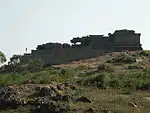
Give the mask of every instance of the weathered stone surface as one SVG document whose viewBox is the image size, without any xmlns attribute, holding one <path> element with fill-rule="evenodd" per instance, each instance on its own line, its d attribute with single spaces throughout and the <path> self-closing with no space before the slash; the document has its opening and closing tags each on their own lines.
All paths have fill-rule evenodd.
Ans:
<svg viewBox="0 0 150 113">
<path fill-rule="evenodd" d="M 68 82 L 64 83 L 63 84 L 67 87 L 68 87 L 73 90 L 75 90 L 76 87 L 70 83 Z"/>
<path fill-rule="evenodd" d="M 73 96 L 69 95 L 64 95 L 63 97 L 62 95 L 62 100 L 64 101 L 71 102 L 69 101 L 74 101 L 75 100 Z"/>
<path fill-rule="evenodd" d="M 67 87 L 71 89 L 71 90 L 75 90 L 77 88 L 75 86 L 68 82 L 64 82 L 66 83 L 57 84 L 57 89 L 59 90 L 63 90 Z"/>
<path fill-rule="evenodd" d="M 68 93 L 73 89 L 70 87 L 76 87 L 72 84 L 68 82 L 64 83 L 62 83 L 64 88 L 59 92 L 56 86 L 59 86 L 56 84 L 57 85 L 53 85 L 47 84 L 48 85 L 34 84 L 27 84 L 18 86 L 16 85 L 11 86 L 7 87 L 0 87 L 0 110 L 5 109 L 16 109 L 20 107 L 26 107 L 30 112 L 31 113 L 66 113 L 66 112 L 71 110 L 69 104 L 73 102 L 80 102 L 87 103 L 91 103 L 92 101 L 86 97 L 83 96 L 81 97 L 72 96 L 74 95 L 72 93 Z M 93 109 L 89 109 L 88 112 L 92 112 Z M 66 88 L 67 86 L 67 90 Z"/>
<path fill-rule="evenodd" d="M 39 97 L 37 96 L 42 97 L 46 96 L 53 97 L 59 95 L 59 91 L 53 86 L 49 85 L 51 86 L 37 87 L 35 89 L 36 92 L 32 95 L 35 96 L 36 96 Z"/>
<path fill-rule="evenodd" d="M 42 87 L 39 92 L 39 96 L 43 96 L 41 97 L 46 96 L 54 96 L 55 94 L 55 92 L 49 88 L 47 87 Z"/>
<path fill-rule="evenodd" d="M 129 51 L 133 51 L 142 50 L 142 48 L 140 42 L 140 38 L 141 34 L 140 33 L 136 33 L 134 32 L 136 31 L 123 29 L 124 30 L 118 30 L 111 34 L 110 32 L 109 35 L 110 36 L 96 35 L 92 35 L 86 36 L 79 38 L 79 37 L 71 39 L 71 43 L 73 43 L 74 44 L 70 46 L 70 45 L 66 43 L 62 44 L 58 43 L 48 43 L 40 45 L 38 45 L 37 50 L 32 51 L 31 55 L 21 57 L 21 62 L 25 62 L 24 63 L 28 62 L 29 59 L 34 59 L 38 58 L 43 60 L 42 61 L 46 64 L 45 65 L 51 64 L 49 65 L 58 64 L 67 63 L 74 60 L 84 59 L 92 57 L 96 57 L 101 55 L 107 52 L 120 51 L 124 51 L 128 50 Z"/>
<path fill-rule="evenodd" d="M 19 105 L 23 105 L 27 103 L 23 101 L 18 98 L 17 97 L 16 93 L 12 88 L 8 88 L 2 87 L 0 89 L 0 109 L 7 109 L 8 108 L 17 109 Z"/>
<path fill-rule="evenodd" d="M 59 90 L 63 90 L 65 87 L 65 85 L 63 84 L 57 84 L 57 89 Z"/>
<path fill-rule="evenodd" d="M 89 108 L 89 110 L 88 108 L 86 112 L 89 113 L 95 113 L 95 110 L 93 108 Z"/>
<path fill-rule="evenodd" d="M 59 104 L 50 100 L 46 98 L 38 98 L 36 101 L 36 107 L 30 111 L 32 112 L 30 113 L 64 113 L 70 110 L 70 106 L 66 104 Z"/>
</svg>

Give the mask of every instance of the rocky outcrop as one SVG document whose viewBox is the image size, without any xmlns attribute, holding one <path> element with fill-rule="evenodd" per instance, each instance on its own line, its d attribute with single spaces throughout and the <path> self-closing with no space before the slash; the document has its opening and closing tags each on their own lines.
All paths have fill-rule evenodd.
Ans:
<svg viewBox="0 0 150 113">
<path fill-rule="evenodd" d="M 34 109 L 29 110 L 32 112 L 30 113 L 64 113 L 70 110 L 70 106 L 67 104 L 59 104 L 46 98 L 38 98 L 36 101 Z"/>
<path fill-rule="evenodd" d="M 30 112 L 31 113 L 65 113 L 70 110 L 71 110 L 69 102 L 70 103 L 75 102 L 91 103 L 92 101 L 86 97 L 82 96 L 83 97 L 77 97 L 71 94 L 65 92 L 69 91 L 77 89 L 76 88 L 75 86 L 70 83 L 59 83 L 61 84 L 52 85 L 50 84 L 46 85 L 30 84 L 17 86 L 15 85 L 7 87 L 0 87 L 0 110 L 5 109 L 16 109 L 22 106 L 24 106 L 28 108 Z M 91 111 L 90 109 L 89 111 Z"/>
<path fill-rule="evenodd" d="M 76 87 L 70 83 L 68 82 L 65 83 L 57 84 L 57 89 L 59 90 L 63 90 L 67 87 L 73 90 L 75 90 Z"/>
<path fill-rule="evenodd" d="M 19 92 L 15 92 L 12 88 L 8 88 L 2 87 L 0 89 L 0 109 L 5 109 L 9 108 L 16 109 L 21 105 L 25 105 L 26 103 L 26 101 L 22 99 L 21 99 L 17 96 L 18 94 L 17 93 Z"/>
</svg>

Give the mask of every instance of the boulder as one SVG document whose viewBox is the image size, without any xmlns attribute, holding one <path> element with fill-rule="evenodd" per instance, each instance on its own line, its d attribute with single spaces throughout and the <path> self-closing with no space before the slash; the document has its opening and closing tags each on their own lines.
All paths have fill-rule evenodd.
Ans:
<svg viewBox="0 0 150 113">
<path fill-rule="evenodd" d="M 76 100 L 72 97 L 74 96 L 69 95 L 65 95 L 63 96 L 62 97 L 62 101 L 65 101 L 70 102 Z"/>
<path fill-rule="evenodd" d="M 33 108 L 31 113 L 65 113 L 70 110 L 70 106 L 66 104 L 59 104 L 48 99 L 44 97 L 45 98 L 40 98 L 36 100 L 36 106 L 34 110 Z"/>
<path fill-rule="evenodd" d="M 8 88 L 2 87 L 4 88 L 0 88 L 0 109 L 5 109 L 9 108 L 16 109 L 18 108 L 18 106 L 23 104 L 22 100 L 21 100 L 18 98 L 17 97 L 16 93 L 12 88 Z"/>
<path fill-rule="evenodd" d="M 59 90 L 63 90 L 67 87 L 71 89 L 71 90 L 75 90 L 77 88 L 75 86 L 68 82 L 64 82 L 66 83 L 57 84 L 57 89 Z"/>
<path fill-rule="evenodd" d="M 65 85 L 63 84 L 57 84 L 57 89 L 59 90 L 63 90 L 65 87 Z"/>
<path fill-rule="evenodd" d="M 43 97 L 46 96 L 55 96 L 56 94 L 51 88 L 47 87 L 41 87 L 39 91 L 37 92 L 39 96 Z"/>
<path fill-rule="evenodd" d="M 76 102 L 81 102 L 88 103 L 92 103 L 92 101 L 86 97 L 82 96 L 76 100 L 78 101 Z"/>
<path fill-rule="evenodd" d="M 95 110 L 93 108 L 89 108 L 89 110 L 88 108 L 86 112 L 89 113 L 95 113 Z"/>
</svg>

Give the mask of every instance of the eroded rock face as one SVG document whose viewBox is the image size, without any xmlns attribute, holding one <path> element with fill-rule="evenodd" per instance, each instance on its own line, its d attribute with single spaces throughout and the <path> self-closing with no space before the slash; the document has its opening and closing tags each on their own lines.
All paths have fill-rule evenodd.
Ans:
<svg viewBox="0 0 150 113">
<path fill-rule="evenodd" d="M 16 85 L 11 86 L 7 87 L 0 87 L 0 110 L 5 109 L 16 109 L 22 106 L 27 107 L 30 112 L 31 113 L 65 113 L 70 110 L 70 106 L 69 106 L 71 102 L 78 102 L 91 103 L 92 101 L 86 97 L 77 97 L 70 93 L 71 91 L 76 89 L 76 87 L 70 83 L 62 83 L 60 84 L 52 85 L 48 84 L 47 85 L 35 84 L 26 84 L 18 86 Z M 61 88 L 58 88 L 59 85 L 60 85 Z"/>
<path fill-rule="evenodd" d="M 30 111 L 32 112 L 30 113 L 64 113 L 70 110 L 70 106 L 66 104 L 59 104 L 46 98 L 38 98 L 36 101 L 36 107 Z"/>
<path fill-rule="evenodd" d="M 75 86 L 68 82 L 64 82 L 66 83 L 57 84 L 57 89 L 59 90 L 63 90 L 68 87 L 69 88 L 72 90 L 75 90 L 77 88 Z"/>
<path fill-rule="evenodd" d="M 60 101 L 69 102 L 77 100 L 72 96 L 69 94 L 63 94 L 59 93 L 59 91 L 55 88 L 51 86 L 52 87 L 47 87 L 35 88 L 38 89 L 35 93 L 34 96 L 39 97 L 44 97 L 54 101 Z M 66 86 L 63 84 L 64 85 L 62 89 L 60 90 L 63 91 L 64 90 Z M 55 86 L 59 89 L 57 86 L 59 85 Z M 68 85 L 67 86 L 68 88 Z"/>
<path fill-rule="evenodd" d="M 2 87 L 0 89 L 0 109 L 5 109 L 9 108 L 16 109 L 20 106 L 18 105 L 23 105 L 27 103 L 17 97 L 17 92 L 15 92 L 12 88 L 8 88 Z"/>
<path fill-rule="evenodd" d="M 39 91 L 38 93 L 40 94 L 38 95 L 42 97 L 47 96 L 55 96 L 57 94 L 50 88 L 46 87 L 42 87 Z"/>
</svg>

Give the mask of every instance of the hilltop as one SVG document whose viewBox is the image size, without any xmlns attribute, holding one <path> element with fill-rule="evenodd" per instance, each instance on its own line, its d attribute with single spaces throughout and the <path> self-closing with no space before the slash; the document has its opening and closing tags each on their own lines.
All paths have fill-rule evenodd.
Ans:
<svg viewBox="0 0 150 113">
<path fill-rule="evenodd" d="M 10 66 L 2 67 L 0 77 L 0 113 L 13 113 L 11 112 L 20 113 L 131 113 L 129 112 L 136 113 L 138 112 L 143 113 L 148 113 L 150 110 L 150 99 L 149 95 L 150 85 L 150 53 L 147 51 L 129 51 L 124 52 L 119 52 L 109 53 L 102 56 L 97 57 L 88 59 L 73 61 L 69 63 L 42 67 L 38 61 L 33 61 L 29 64 L 25 66 L 17 64 L 11 64 Z"/>
</svg>

